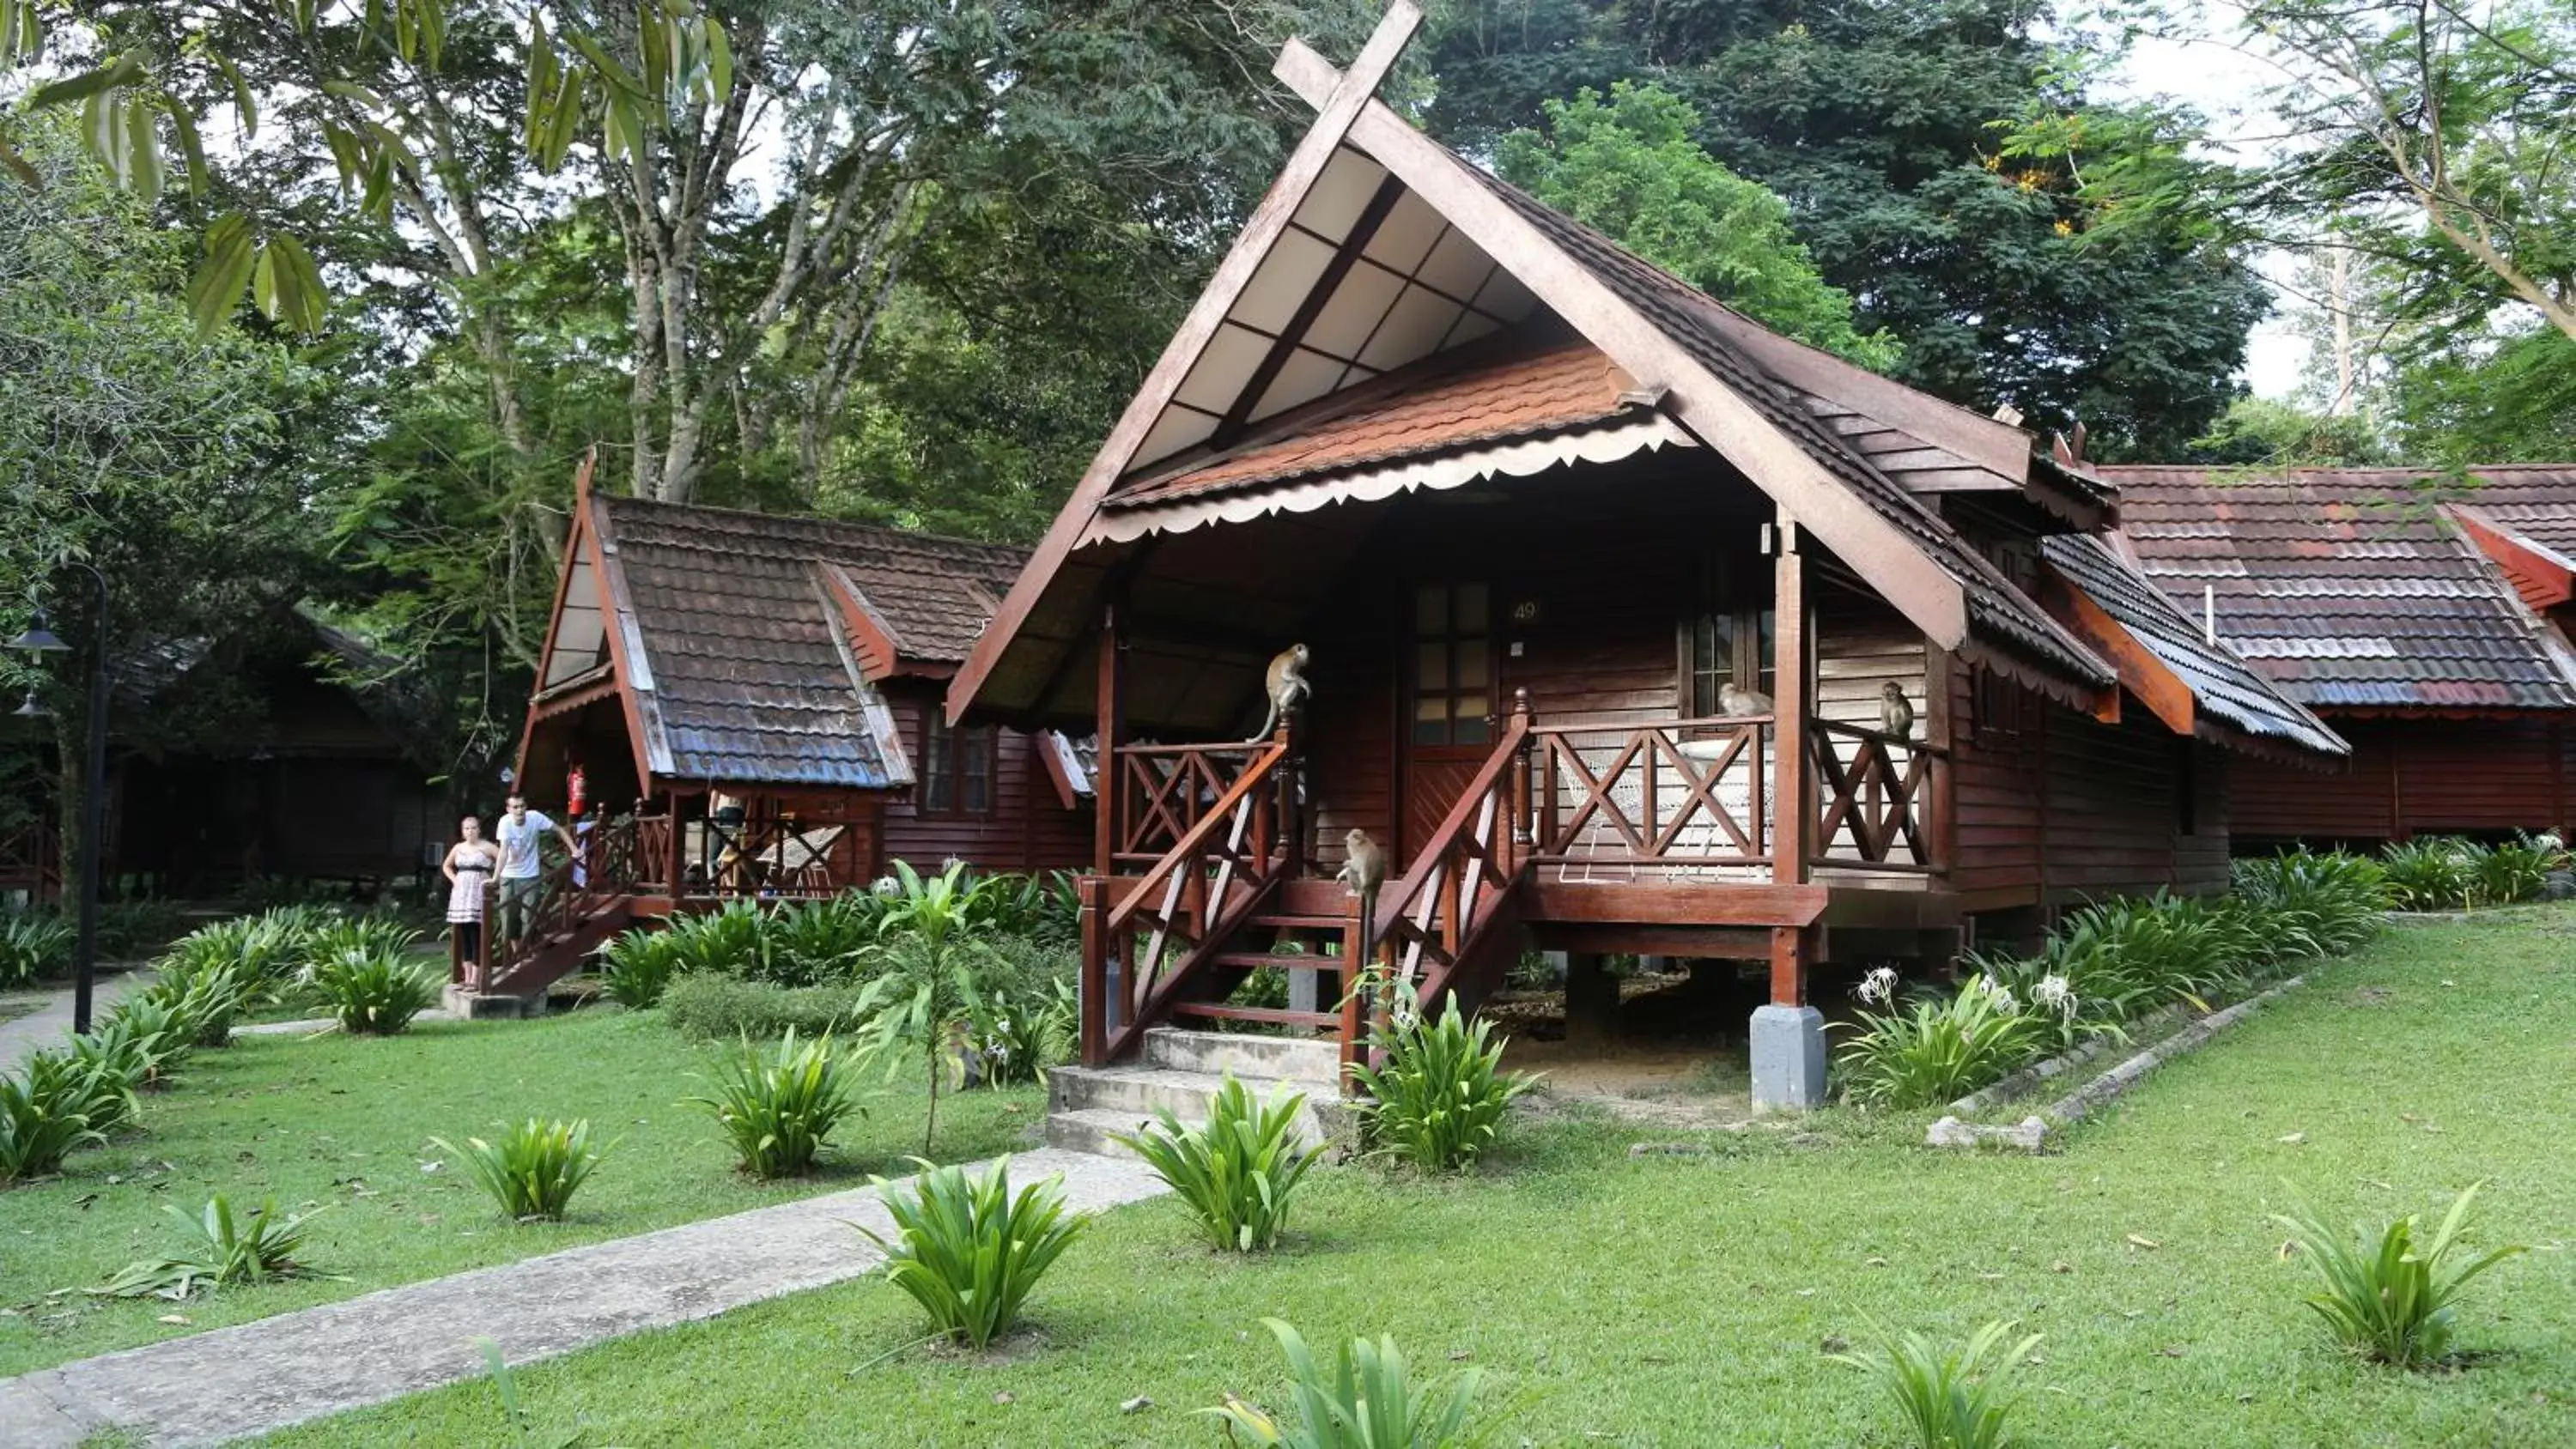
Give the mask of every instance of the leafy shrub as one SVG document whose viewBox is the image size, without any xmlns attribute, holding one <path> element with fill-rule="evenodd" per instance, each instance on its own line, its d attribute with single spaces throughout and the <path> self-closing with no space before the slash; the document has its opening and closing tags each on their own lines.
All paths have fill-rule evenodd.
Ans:
<svg viewBox="0 0 2576 1449">
<path fill-rule="evenodd" d="M 2306 1299 L 2348 1349 L 2369 1358 L 2408 1369 L 2437 1364 L 2448 1357 L 2455 1326 L 2454 1306 L 2469 1282 L 2524 1248 L 2508 1245 L 2469 1261 L 2458 1243 L 2480 1184 L 2473 1184 L 2457 1197 L 2429 1242 L 2422 1238 L 2420 1220 L 2411 1214 L 2389 1223 L 2375 1235 L 2356 1224 L 2351 1239 L 2324 1224 L 2313 1210 L 2293 1199 L 2293 1214 L 2275 1216 L 2317 1270 L 2323 1288 Z"/>
<path fill-rule="evenodd" d="M 986 1084 L 997 1087 L 1043 1080 L 1047 1071 L 1073 1058 L 1079 1046 L 1078 1000 L 1074 983 L 1064 978 L 992 989 L 980 994 L 972 1014 L 970 1049 L 977 1054 Z"/>
<path fill-rule="evenodd" d="M 26 913 L 0 912 L 0 987 L 16 986 L 68 970 L 77 936 L 72 924 L 57 914 L 32 912 Z"/>
<path fill-rule="evenodd" d="M 2025 1360 L 2041 1336 L 2031 1335 L 1998 1354 L 2014 1324 L 1990 1321 L 1956 1352 L 1945 1352 L 1912 1330 L 1875 1351 L 1832 1354 L 1833 1360 L 1869 1372 L 1897 1406 L 1906 1431 L 1906 1441 L 1923 1449 L 1995 1449 L 2007 1443 L 2005 1424 L 2013 1402 L 2000 1392 L 2011 1370 Z"/>
<path fill-rule="evenodd" d="M 2394 843 L 2384 849 L 2381 860 L 2393 903 L 2401 910 L 2426 911 L 2454 909 L 2466 905 L 2476 884 L 2477 858 L 2482 848 L 2464 839 L 2434 836 Z"/>
<path fill-rule="evenodd" d="M 2261 937 L 2274 957 L 2318 954 L 2337 955 L 2353 950 L 2386 928 L 2384 913 L 2392 903 L 2394 884 L 2381 862 L 2341 852 L 2319 854 L 2302 849 L 2267 858 L 2236 861 L 2230 871 L 2237 900 L 2257 912 Z"/>
<path fill-rule="evenodd" d="M 228 1199 L 217 1193 L 195 1217 L 173 1205 L 164 1209 L 187 1225 L 193 1237 L 177 1257 L 138 1261 L 125 1267 L 93 1294 L 129 1298 L 152 1296 L 182 1301 L 200 1290 L 283 1279 L 324 1276 L 298 1259 L 307 1232 L 305 1225 L 322 1210 L 278 1219 L 273 1199 L 237 1221 Z"/>
<path fill-rule="evenodd" d="M 886 907 L 878 897 L 856 892 L 822 900 L 781 904 L 763 922 L 764 941 L 754 969 L 747 972 L 753 979 L 773 981 L 783 985 L 800 986 L 846 981 L 853 975 L 863 954 L 874 944 Z"/>
<path fill-rule="evenodd" d="M 2487 847 L 2472 860 L 2471 904 L 2502 905 L 2534 899 L 2542 894 L 2550 872 L 2565 868 L 2568 856 L 2552 836 L 2517 835 L 2516 840 Z"/>
<path fill-rule="evenodd" d="M 804 1035 L 817 1036 L 853 1021 L 862 991 L 857 986 L 824 986 L 793 988 L 714 975 L 682 974 L 669 983 L 661 1000 L 665 1019 L 682 1034 L 700 1039 L 775 1038 L 792 1029 Z"/>
<path fill-rule="evenodd" d="M 270 917 L 297 931 L 303 944 L 306 976 L 324 964 L 357 954 L 403 956 L 422 939 L 419 931 L 397 917 L 378 913 L 342 915 L 307 907 L 287 907 L 270 913 Z"/>
<path fill-rule="evenodd" d="M 929 1092 L 923 1152 L 927 1156 L 935 1139 L 938 1097 L 942 1081 L 962 1074 L 959 1052 L 971 1045 L 971 1024 L 983 1006 L 998 959 L 979 918 L 978 898 L 990 884 L 970 881 L 962 864 L 953 864 L 939 876 L 924 878 L 900 860 L 896 864 L 898 887 L 878 925 L 883 942 L 871 958 L 877 974 L 864 985 L 856 1009 L 894 1071 L 909 1050 L 926 1063 Z"/>
<path fill-rule="evenodd" d="M 715 1096 L 690 1099 L 713 1110 L 737 1150 L 741 1171 L 765 1179 L 807 1172 L 829 1133 L 845 1117 L 863 1112 L 850 1097 L 861 1064 L 836 1053 L 829 1035 L 800 1044 L 792 1026 L 777 1047 L 765 1051 L 746 1040 L 718 1077 Z"/>
<path fill-rule="evenodd" d="M 659 1004 L 680 968 L 681 954 L 673 937 L 667 931 L 639 927 L 624 932 L 600 946 L 594 957 L 605 994 L 620 1005 L 639 1010 Z"/>
<path fill-rule="evenodd" d="M 91 1032 L 70 1038 L 64 1051 L 79 1069 L 96 1074 L 91 1125 L 102 1132 L 116 1131 L 139 1114 L 139 1090 L 152 1080 L 159 1064 L 147 1038 L 98 1025 Z M 96 1094 L 114 1092 L 114 1101 L 101 1102 Z"/>
<path fill-rule="evenodd" d="M 191 960 L 174 957 L 166 959 L 156 980 L 138 994 L 145 1000 L 163 1005 L 187 1023 L 190 1046 L 217 1048 L 229 1043 L 234 1020 L 252 994 L 238 961 L 206 953 Z"/>
<path fill-rule="evenodd" d="M 1059 870 L 1038 874 L 1018 875 L 1006 874 L 983 877 L 972 902 L 977 927 L 997 934 L 1023 937 L 1060 950 L 1079 946 L 1079 898 L 1073 872 Z"/>
<path fill-rule="evenodd" d="M 665 926 L 681 972 L 754 977 L 763 971 L 766 942 L 766 912 L 755 902 L 735 900 L 712 912 L 672 917 Z"/>
<path fill-rule="evenodd" d="M 0 1185 L 56 1172 L 70 1150 L 104 1139 L 91 1125 L 87 1112 L 93 1092 L 92 1084 L 60 1074 L 31 1072 L 24 1076 L 0 1077 Z"/>
<path fill-rule="evenodd" d="M 607 1148 L 592 1149 L 590 1124 L 584 1119 L 568 1122 L 530 1119 L 502 1134 L 498 1145 L 470 1137 L 462 1149 L 440 1137 L 431 1139 L 439 1148 L 463 1160 L 474 1177 L 513 1221 L 561 1220 L 573 1195 L 605 1156 Z"/>
<path fill-rule="evenodd" d="M 1488 1441 L 1493 1427 L 1470 1434 L 1465 1425 L 1481 1380 L 1481 1370 L 1469 1367 L 1453 1379 L 1417 1392 L 1409 1382 L 1406 1364 L 1391 1336 L 1346 1341 L 1329 1376 L 1318 1366 L 1300 1334 L 1283 1320 L 1264 1318 L 1288 1360 L 1296 1422 L 1283 1425 L 1278 1418 L 1230 1395 L 1221 1406 L 1201 1411 L 1225 1420 L 1230 1438 L 1239 1429 L 1255 1444 L 1285 1446 L 1289 1449 L 1462 1449 Z"/>
<path fill-rule="evenodd" d="M 280 992 L 308 960 L 317 933 L 329 918 L 326 913 L 311 907 L 284 907 L 256 916 L 245 916 L 210 924 L 171 942 L 160 963 L 163 976 L 192 975 L 222 967 L 233 969 L 250 997 L 269 998 Z"/>
<path fill-rule="evenodd" d="M 1301 1143 L 1300 1119 L 1306 1098 L 1301 1092 L 1257 1102 L 1243 1083 L 1228 1073 L 1217 1092 L 1205 1128 L 1184 1126 L 1167 1107 L 1160 1112 L 1160 1126 L 1131 1135 L 1117 1133 L 1113 1138 L 1131 1149 L 1190 1206 L 1219 1249 L 1242 1252 L 1266 1251 L 1275 1246 L 1286 1222 L 1290 1194 L 1316 1159 L 1319 1148 Z"/>
<path fill-rule="evenodd" d="M 125 997 L 99 1019 L 91 1035 L 120 1039 L 150 1060 L 143 1083 L 148 1086 L 162 1083 L 170 1069 L 190 1054 L 196 1034 L 193 1022 L 183 1012 L 169 1004 L 136 995 Z"/>
<path fill-rule="evenodd" d="M 443 986 L 441 978 L 427 968 L 407 961 L 397 949 L 354 947 L 314 961 L 308 971 L 309 986 L 345 1030 L 354 1034 L 392 1035 L 405 1031 L 413 1018 L 439 1000 Z"/>
<path fill-rule="evenodd" d="M 1013 1326 L 1030 1291 L 1085 1228 L 1088 1218 L 1066 1212 L 1059 1177 L 1047 1178 L 1011 1195 L 1005 1158 L 971 1179 L 963 1167 L 931 1167 L 926 1161 L 911 1190 L 898 1190 L 881 1179 L 874 1179 L 897 1232 L 890 1240 L 863 1227 L 858 1230 L 887 1254 L 889 1280 L 924 1307 L 937 1334 L 979 1350 Z"/>
<path fill-rule="evenodd" d="M 101 902 L 96 925 L 96 948 L 101 960 L 131 961 L 150 957 L 180 934 L 181 912 L 175 904 L 154 897 Z"/>
<path fill-rule="evenodd" d="M 1855 1034 L 1838 1052 L 1836 1063 L 1846 1097 L 1855 1102 L 1894 1108 L 1912 1108 L 1946 1102 L 2002 1079 L 2030 1059 L 2049 1038 L 2044 1012 L 2026 1008 L 2009 988 L 1980 975 L 1947 998 L 1919 998 L 1908 1004 L 1887 1003 L 1885 1011 L 1862 1010 L 1859 1021 L 1848 1026 Z"/>
<path fill-rule="evenodd" d="M 1361 1104 L 1364 1137 L 1373 1147 L 1428 1169 L 1445 1170 L 1467 1166 L 1493 1143 L 1510 1101 L 1537 1085 L 1530 1074 L 1501 1072 L 1499 1064 L 1507 1042 L 1492 1039 L 1492 1022 L 1467 1023 L 1452 997 L 1437 1021 L 1416 1016 L 1401 1017 L 1375 1040 L 1385 1057 L 1378 1066 L 1354 1065 L 1351 1075 L 1370 1099 Z"/>
<path fill-rule="evenodd" d="M 129 1125 L 139 1113 L 139 1077 L 132 1074 L 132 1060 L 107 1057 L 93 1048 L 84 1050 L 77 1038 L 68 1047 L 30 1053 L 21 1068 L 31 1096 L 59 1103 L 66 1114 L 80 1116 L 89 1128 L 103 1135 Z"/>
</svg>

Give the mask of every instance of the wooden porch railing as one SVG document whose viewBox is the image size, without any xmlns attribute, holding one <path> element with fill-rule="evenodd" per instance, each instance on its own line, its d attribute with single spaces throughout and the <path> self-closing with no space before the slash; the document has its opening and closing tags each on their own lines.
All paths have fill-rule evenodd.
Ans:
<svg viewBox="0 0 2576 1449">
<path fill-rule="evenodd" d="M 26 890 L 34 902 L 48 902 L 61 897 L 60 844 L 49 822 L 39 820 L 0 836 L 0 890 Z"/>
<path fill-rule="evenodd" d="M 452 953 L 451 979 L 478 993 L 492 989 L 540 954 L 548 944 L 571 933 L 611 904 L 634 894 L 641 870 L 643 833 L 635 816 L 611 820 L 578 837 L 583 850 L 542 872 L 536 901 L 526 909 L 520 935 L 504 940 L 500 882 L 486 880 L 483 924 L 477 952 L 470 956 Z"/>
<path fill-rule="evenodd" d="M 1138 744 L 1118 746 L 1114 751 L 1119 837 L 1112 858 L 1114 865 L 1152 865 L 1167 856 L 1261 754 L 1277 746 L 1275 741 L 1171 745 Z"/>
<path fill-rule="evenodd" d="M 1808 732 L 1818 805 L 1817 825 L 1811 833 L 1810 864 L 1819 868 L 1929 874 L 1946 869 L 1947 861 L 1940 858 L 1936 817 L 1948 770 L 1947 748 L 1841 722 L 1815 719 Z"/>
<path fill-rule="evenodd" d="M 1172 759 L 1168 781 L 1208 782 L 1216 761 L 1235 754 L 1249 755 L 1239 772 L 1215 781 L 1212 797 L 1200 802 L 1196 783 L 1169 791 L 1157 822 L 1129 832 L 1130 845 L 1166 829 L 1177 830 L 1172 843 L 1151 865 L 1113 904 L 1106 898 L 1111 881 L 1096 876 L 1084 879 L 1081 1006 L 1084 1061 L 1098 1063 L 1120 1056 L 1165 1008 L 1183 981 L 1225 942 L 1289 868 L 1280 832 L 1278 783 L 1290 750 L 1284 737 L 1256 746 L 1137 747 L 1147 759 Z"/>
<path fill-rule="evenodd" d="M 1771 864 L 1769 795 L 1774 783 L 1773 719 L 1767 716 L 1686 719 L 1642 725 L 1565 723 L 1536 726 L 1532 792 L 1537 813 L 1532 862 L 1569 880 L 1605 879 L 1622 881 L 1724 873 L 1751 878 Z"/>
</svg>

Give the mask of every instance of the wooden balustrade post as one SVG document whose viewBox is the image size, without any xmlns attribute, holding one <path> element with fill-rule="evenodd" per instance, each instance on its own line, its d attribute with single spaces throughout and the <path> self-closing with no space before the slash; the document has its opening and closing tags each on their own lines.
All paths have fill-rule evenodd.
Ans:
<svg viewBox="0 0 2576 1449">
<path fill-rule="evenodd" d="M 1777 513 L 1775 574 L 1774 807 L 1773 874 L 1775 885 L 1799 885 L 1808 882 L 1815 811 L 1810 736 L 1814 689 L 1811 610 L 1806 565 L 1797 526 L 1784 507 Z M 1750 1035 L 1752 1100 L 1757 1109 L 1804 1109 L 1822 1105 L 1826 1084 L 1826 1050 L 1821 1015 L 1806 1003 L 1807 969 L 1815 938 L 1809 927 L 1783 925 L 1772 929 L 1770 947 L 1770 1003 L 1754 1011 Z"/>
<path fill-rule="evenodd" d="M 1102 877 L 1115 874 L 1115 856 L 1123 839 L 1125 779 L 1117 752 L 1124 740 L 1122 635 L 1119 604 L 1114 600 L 1104 606 L 1096 662 L 1096 758 L 1094 782 L 1095 828 L 1095 869 Z"/>
<path fill-rule="evenodd" d="M 1532 846 L 1531 819 L 1531 766 L 1533 714 L 1528 689 L 1515 688 L 1513 709 L 1515 727 L 1519 732 L 1511 778 L 1509 797 L 1510 829 L 1505 834 L 1503 874 L 1508 878 L 1516 875 Z"/>
<path fill-rule="evenodd" d="M 1088 1065 L 1100 1065 L 1105 1058 L 1106 1044 L 1108 974 L 1106 969 L 1109 944 L 1106 914 L 1108 881 L 1102 876 L 1084 876 L 1077 879 L 1078 915 L 1081 943 L 1081 959 L 1078 1000 L 1081 1061 Z"/>
<path fill-rule="evenodd" d="M 1352 1092 L 1351 1067 L 1363 1059 L 1362 997 L 1365 993 L 1368 949 L 1361 917 L 1362 903 L 1353 896 L 1343 933 L 1342 968 L 1340 972 L 1341 998 L 1339 1006 L 1339 1084 L 1344 1094 Z"/>
</svg>

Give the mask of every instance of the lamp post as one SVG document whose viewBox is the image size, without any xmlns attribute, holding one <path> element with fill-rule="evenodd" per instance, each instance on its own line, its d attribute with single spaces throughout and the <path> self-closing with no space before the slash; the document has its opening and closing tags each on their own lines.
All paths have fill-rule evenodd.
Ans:
<svg viewBox="0 0 2576 1449">
<path fill-rule="evenodd" d="M 104 821 L 106 730 L 108 707 L 108 588 L 102 575 L 92 565 L 74 560 L 70 564 L 88 575 L 96 589 L 95 642 L 90 684 L 78 870 L 78 927 L 75 959 L 74 1034 L 86 1033 L 91 1025 L 101 850 Z M 50 630 L 41 607 L 28 628 L 5 646 L 37 657 L 67 652 L 70 646 Z M 50 713 L 31 691 L 16 713 L 22 717 L 43 717 Z"/>
</svg>

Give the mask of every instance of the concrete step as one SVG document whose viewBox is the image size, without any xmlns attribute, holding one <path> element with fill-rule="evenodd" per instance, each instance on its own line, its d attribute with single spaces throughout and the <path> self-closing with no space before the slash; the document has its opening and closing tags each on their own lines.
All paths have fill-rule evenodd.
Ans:
<svg viewBox="0 0 2576 1449">
<path fill-rule="evenodd" d="M 1339 1043 L 1330 1039 L 1200 1031 L 1157 1026 L 1146 1031 L 1141 1061 L 1146 1066 L 1217 1075 L 1229 1072 L 1247 1079 L 1261 1078 L 1285 1080 L 1328 1093 L 1337 1092 L 1340 1078 Z"/>
<path fill-rule="evenodd" d="M 1045 1124 L 1045 1140 L 1049 1147 L 1104 1156 L 1133 1158 L 1135 1154 L 1123 1144 L 1114 1140 L 1113 1134 L 1137 1134 L 1154 1119 L 1108 1109 L 1086 1109 L 1077 1111 L 1052 1113 Z M 1205 1124 L 1184 1119 L 1183 1126 L 1197 1127 Z"/>
</svg>

